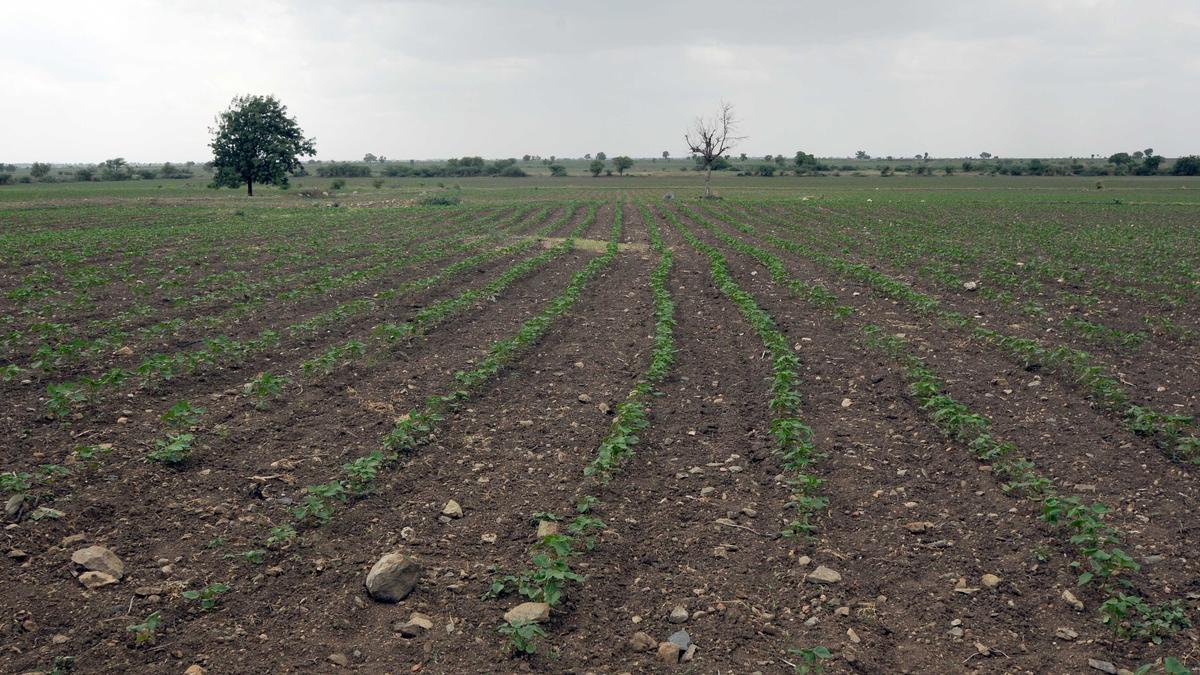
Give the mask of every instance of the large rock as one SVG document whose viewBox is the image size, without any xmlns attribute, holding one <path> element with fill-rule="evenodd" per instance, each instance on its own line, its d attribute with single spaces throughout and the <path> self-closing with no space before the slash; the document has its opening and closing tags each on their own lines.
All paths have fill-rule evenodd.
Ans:
<svg viewBox="0 0 1200 675">
<path fill-rule="evenodd" d="M 123 562 L 110 550 L 102 546 L 94 545 L 74 551 L 71 558 L 74 563 L 90 571 L 102 572 L 118 580 L 124 576 Z"/>
<path fill-rule="evenodd" d="M 371 597 L 378 601 L 392 603 L 397 602 L 411 593 L 423 572 L 422 566 L 415 559 L 399 553 L 392 553 L 384 556 L 372 567 L 366 578 L 365 585 Z"/>
<path fill-rule="evenodd" d="M 540 623 L 548 621 L 550 616 L 550 607 L 547 603 L 535 602 L 525 602 L 511 609 L 504 614 L 504 619 L 511 623 L 521 622 L 532 623 Z"/>
</svg>

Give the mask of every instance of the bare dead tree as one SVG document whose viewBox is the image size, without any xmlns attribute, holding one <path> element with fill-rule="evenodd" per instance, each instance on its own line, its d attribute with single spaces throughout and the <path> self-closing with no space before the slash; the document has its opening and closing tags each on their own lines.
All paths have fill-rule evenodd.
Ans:
<svg viewBox="0 0 1200 675">
<path fill-rule="evenodd" d="M 711 173 L 714 162 L 746 137 L 735 136 L 738 121 L 734 114 L 732 104 L 722 101 L 719 113 L 711 118 L 697 117 L 691 129 L 685 133 L 685 140 L 691 153 L 700 159 L 706 172 L 703 198 L 711 198 Z"/>
</svg>

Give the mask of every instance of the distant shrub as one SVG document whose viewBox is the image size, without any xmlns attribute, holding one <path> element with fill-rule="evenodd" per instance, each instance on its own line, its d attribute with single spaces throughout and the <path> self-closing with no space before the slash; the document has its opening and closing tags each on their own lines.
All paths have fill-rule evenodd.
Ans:
<svg viewBox="0 0 1200 675">
<path fill-rule="evenodd" d="M 18 182 L 24 184 L 28 184 L 33 182 L 31 177 L 29 176 L 21 176 L 18 180 Z"/>
<path fill-rule="evenodd" d="M 1177 160 L 1172 167 L 1170 174 L 1178 176 L 1195 176 L 1200 175 L 1200 156 L 1194 155 L 1182 157 Z"/>
<path fill-rule="evenodd" d="M 384 184 L 384 180 L 381 178 L 377 178 L 372 181 L 373 188 L 377 189 L 381 189 Z"/>
<path fill-rule="evenodd" d="M 451 206 L 459 204 L 462 198 L 458 195 L 440 194 L 438 195 L 432 195 L 424 196 L 418 199 L 418 203 L 423 206 Z"/>
<path fill-rule="evenodd" d="M 12 174 L 6 173 L 0 173 L 0 185 L 7 185 L 13 182 L 13 178 Z"/>
<path fill-rule="evenodd" d="M 331 190 L 340 190 L 344 188 L 346 184 L 346 180 L 339 178 L 332 181 L 330 187 Z"/>
<path fill-rule="evenodd" d="M 510 165 L 503 168 L 498 175 L 505 177 L 525 177 L 529 175 L 526 172 L 518 166 L 514 165 Z M 553 175 L 554 165 L 551 169 Z"/>
<path fill-rule="evenodd" d="M 169 162 L 166 162 L 160 167 L 159 174 L 161 178 L 168 179 L 184 179 L 193 177 L 192 172 L 184 168 L 176 166 Z"/>
<path fill-rule="evenodd" d="M 134 171 L 134 175 L 142 179 L 151 180 L 157 177 L 156 171 L 148 168 L 142 168 Z"/>
<path fill-rule="evenodd" d="M 348 162 L 334 162 L 317 167 L 317 175 L 321 177 L 369 177 L 372 175 L 370 167 L 365 165 Z"/>
<path fill-rule="evenodd" d="M 565 166 L 558 164 L 551 164 L 549 167 L 552 176 L 557 177 L 564 177 L 568 176 L 568 174 Z"/>
</svg>

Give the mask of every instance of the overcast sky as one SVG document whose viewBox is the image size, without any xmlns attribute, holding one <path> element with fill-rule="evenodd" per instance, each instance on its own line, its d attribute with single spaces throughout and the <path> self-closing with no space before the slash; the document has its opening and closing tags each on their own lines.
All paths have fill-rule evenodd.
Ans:
<svg viewBox="0 0 1200 675">
<path fill-rule="evenodd" d="M 118 155 L 139 162 L 208 160 L 208 126 L 236 93 L 274 93 L 289 107 L 324 159 L 354 159 L 370 152 L 398 159 L 460 156 L 581 155 L 589 153 L 684 156 L 682 132 L 696 114 L 713 112 L 722 98 L 734 104 L 746 139 L 738 150 L 754 155 L 805 150 L 821 156 L 846 156 L 861 148 L 874 155 L 967 156 L 987 151 L 1004 156 L 1084 156 L 1150 147 L 1167 156 L 1200 152 L 1200 0 L 1004 0 L 799 2 L 610 0 L 454 2 L 99 1 L 73 2 L 5 2 L 0 13 L 0 161 L 94 162 Z"/>
</svg>

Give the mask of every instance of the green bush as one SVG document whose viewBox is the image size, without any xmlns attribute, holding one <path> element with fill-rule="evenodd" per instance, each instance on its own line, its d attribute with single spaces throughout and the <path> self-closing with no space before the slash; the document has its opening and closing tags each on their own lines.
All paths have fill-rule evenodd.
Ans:
<svg viewBox="0 0 1200 675">
<path fill-rule="evenodd" d="M 1171 169 L 1171 174 L 1178 176 L 1193 176 L 1200 175 L 1200 156 L 1194 155 L 1182 157 L 1175 162 Z"/>
<path fill-rule="evenodd" d="M 370 167 L 365 165 L 348 162 L 332 162 L 317 168 L 317 175 L 321 177 L 369 177 L 372 175 Z"/>
<path fill-rule="evenodd" d="M 424 196 L 418 199 L 418 203 L 423 206 L 452 206 L 461 203 L 461 197 L 457 195 L 440 194 L 442 195 L 432 195 Z"/>
</svg>

